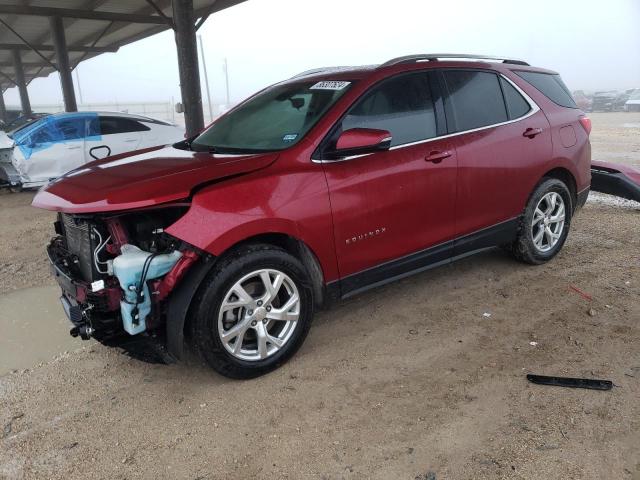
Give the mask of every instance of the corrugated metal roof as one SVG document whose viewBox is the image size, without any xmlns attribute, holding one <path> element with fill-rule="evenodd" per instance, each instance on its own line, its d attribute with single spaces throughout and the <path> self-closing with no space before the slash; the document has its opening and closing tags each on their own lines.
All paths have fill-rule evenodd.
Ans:
<svg viewBox="0 0 640 480">
<path fill-rule="evenodd" d="M 56 70 L 47 61 L 56 64 L 48 15 L 59 12 L 63 18 L 70 63 L 73 68 L 82 61 L 108 51 L 116 51 L 120 47 L 170 28 L 169 22 L 157 12 L 153 5 L 157 6 L 169 20 L 172 14 L 171 0 L 74 0 L 0 0 L 0 27 L 0 88 L 2 92 L 14 86 L 12 82 L 15 78 L 12 55 L 12 48 L 20 48 L 27 83 L 38 77 L 45 77 Z M 247 0 L 193 0 L 196 18 L 201 18 Z M 27 46 L 19 36 L 38 49 L 43 58 Z M 111 16 L 107 14 L 121 14 Z"/>
</svg>

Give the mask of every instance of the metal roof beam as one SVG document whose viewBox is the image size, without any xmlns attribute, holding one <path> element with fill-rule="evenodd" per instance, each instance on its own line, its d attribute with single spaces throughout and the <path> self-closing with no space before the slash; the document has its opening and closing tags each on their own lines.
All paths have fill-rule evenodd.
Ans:
<svg viewBox="0 0 640 480">
<path fill-rule="evenodd" d="M 56 65 L 55 65 L 37 49 L 28 41 L 13 28 L 2 19 L 0 17 L 0 23 L 4 24 L 7 28 L 27 46 L 35 53 L 51 66 L 52 68 L 57 69 Z"/>
<path fill-rule="evenodd" d="M 0 76 L 1 76 L 8 80 L 12 85 L 13 86 L 17 86 L 17 84 L 15 80 L 14 80 L 8 75 L 1 71 L 0 72 Z M 13 62 L 12 65 L 13 67 Z M 9 88 L 8 86 L 7 88 Z"/>
<path fill-rule="evenodd" d="M 71 45 L 66 48 L 70 52 L 85 52 L 102 53 L 117 52 L 119 47 L 117 46 L 109 46 L 99 47 L 93 46 Z M 12 50 L 16 49 L 23 50 L 32 50 L 32 48 L 24 44 L 17 43 L 0 43 L 0 50 Z M 54 51 L 54 45 L 33 45 L 33 48 L 42 51 Z"/>
<path fill-rule="evenodd" d="M 0 5 L 0 14 L 23 15 L 42 16 L 46 17 L 57 16 L 67 18 L 85 19 L 94 20 L 120 21 L 130 23 L 157 24 L 166 24 L 166 19 L 157 15 L 145 15 L 99 11 L 95 10 L 70 9 L 54 7 L 42 7 L 26 5 Z"/>
<path fill-rule="evenodd" d="M 152 0 L 146 0 L 147 3 L 157 12 L 159 16 L 165 19 L 165 23 L 167 23 L 172 29 L 176 29 L 172 19 L 164 13 L 162 9 L 158 7 L 158 5 Z"/>
<path fill-rule="evenodd" d="M 23 62 L 23 68 L 28 68 L 49 67 L 51 65 L 47 62 L 42 61 L 40 62 Z M 11 67 L 13 66 L 13 62 L 5 61 L 0 61 L 0 68 L 5 67 Z"/>
</svg>

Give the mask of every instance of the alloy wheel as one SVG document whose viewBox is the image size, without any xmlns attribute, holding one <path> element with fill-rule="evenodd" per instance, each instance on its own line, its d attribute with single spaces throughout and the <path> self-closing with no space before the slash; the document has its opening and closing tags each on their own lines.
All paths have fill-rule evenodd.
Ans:
<svg viewBox="0 0 640 480">
<path fill-rule="evenodd" d="M 560 239 L 563 232 L 565 221 L 565 203 L 561 195 L 556 192 L 549 192 L 542 197 L 536 206 L 531 224 L 531 232 L 534 245 L 537 250 L 543 253 L 548 252 L 553 249 Z"/>
<path fill-rule="evenodd" d="M 236 358 L 247 361 L 259 361 L 273 355 L 283 348 L 293 335 L 300 315 L 300 295 L 294 281 L 284 272 L 273 269 L 260 269 L 246 275 L 236 282 L 225 294 L 218 315 L 218 335 L 225 349 Z"/>
</svg>

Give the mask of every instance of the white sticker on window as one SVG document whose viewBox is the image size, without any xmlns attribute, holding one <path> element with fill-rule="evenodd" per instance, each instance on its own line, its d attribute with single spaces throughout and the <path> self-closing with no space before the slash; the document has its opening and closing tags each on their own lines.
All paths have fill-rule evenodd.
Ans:
<svg viewBox="0 0 640 480">
<path fill-rule="evenodd" d="M 97 292 L 102 290 L 105 288 L 105 284 L 104 280 L 99 280 L 91 283 L 91 288 L 92 292 Z"/>
<path fill-rule="evenodd" d="M 285 142 L 289 142 L 293 141 L 297 138 L 298 134 L 287 134 L 283 136 L 282 141 Z"/>
<path fill-rule="evenodd" d="M 331 90 L 341 90 L 348 86 L 352 82 L 346 81 L 321 81 L 310 87 L 310 89 Z"/>
</svg>

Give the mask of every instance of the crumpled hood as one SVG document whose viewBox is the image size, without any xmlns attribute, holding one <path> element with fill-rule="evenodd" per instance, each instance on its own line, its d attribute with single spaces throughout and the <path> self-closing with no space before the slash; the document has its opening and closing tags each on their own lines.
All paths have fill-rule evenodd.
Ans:
<svg viewBox="0 0 640 480">
<path fill-rule="evenodd" d="M 32 205 L 39 208 L 70 213 L 93 213 L 126 210 L 146 207 L 187 198 L 194 187 L 204 183 L 261 169 L 273 163 L 278 157 L 277 153 L 245 155 L 213 155 L 208 153 L 183 150 L 169 146 L 152 148 L 115 156 L 92 162 L 72 171 L 43 187 L 34 198 Z"/>
<path fill-rule="evenodd" d="M 0 131 L 0 150 L 5 149 L 12 149 L 14 146 L 14 140 L 9 137 L 6 132 L 2 131 Z"/>
</svg>

